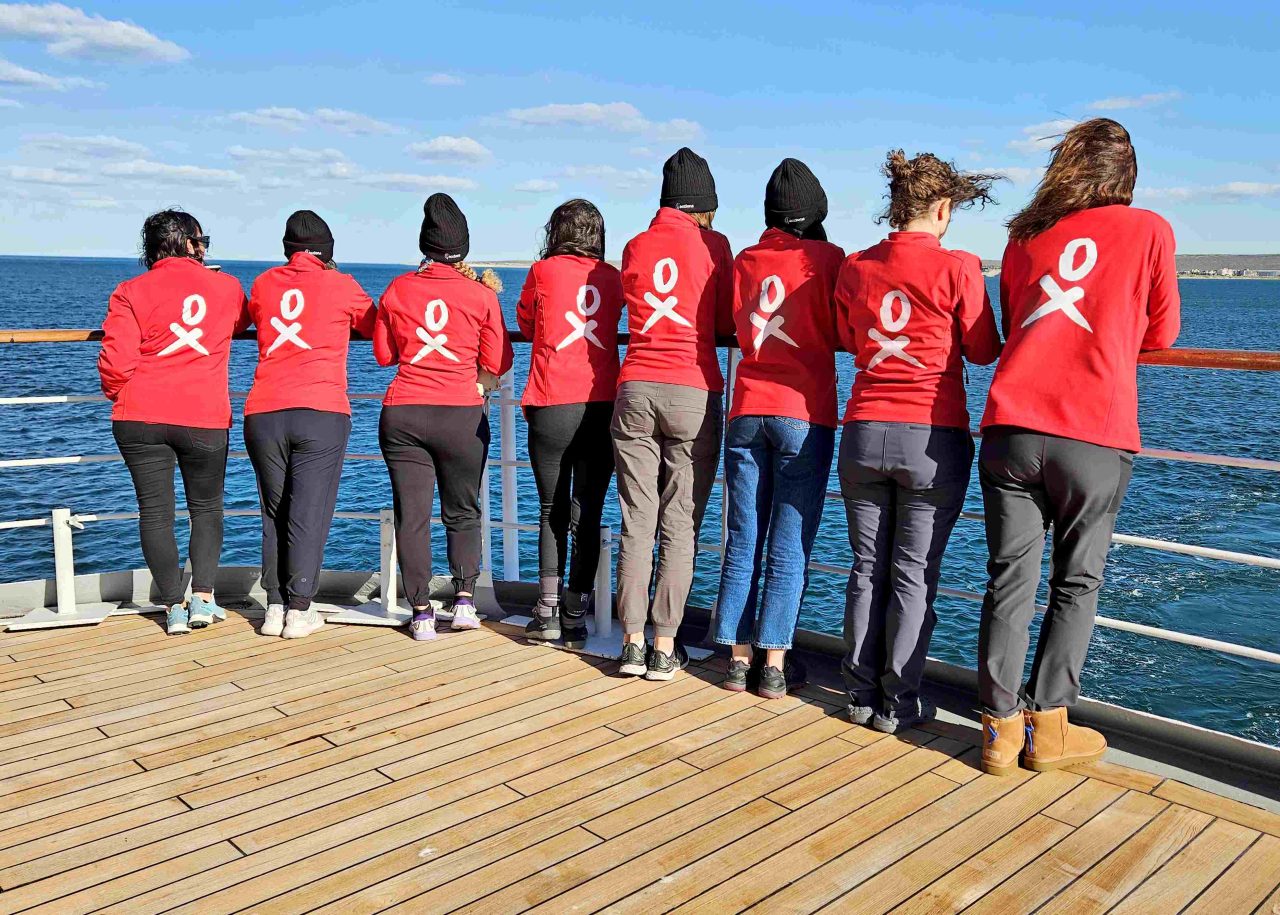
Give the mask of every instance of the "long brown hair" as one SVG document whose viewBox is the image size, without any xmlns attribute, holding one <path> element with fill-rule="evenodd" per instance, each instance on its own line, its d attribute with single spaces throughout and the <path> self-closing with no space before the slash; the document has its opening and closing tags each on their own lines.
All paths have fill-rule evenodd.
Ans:
<svg viewBox="0 0 1280 915">
<path fill-rule="evenodd" d="M 1003 176 L 988 174 L 959 172 L 953 164 L 942 160 L 931 153 L 921 153 L 909 160 L 902 149 L 889 151 L 881 171 L 889 181 L 888 206 L 875 222 L 880 223 L 888 221 L 893 228 L 900 229 L 929 210 L 931 206 L 945 199 L 950 199 L 953 209 L 962 209 L 978 203 L 983 207 L 990 202 L 995 202 L 990 190 L 992 184 Z"/>
<path fill-rule="evenodd" d="M 1068 130 L 1052 151 L 1049 165 L 1030 203 L 1007 223 L 1011 240 L 1025 241 L 1047 230 L 1063 218 L 1079 210 L 1115 204 L 1131 205 L 1137 174 L 1137 161 L 1129 133 L 1120 123 L 1108 118 L 1096 118 L 1079 123 Z"/>
<path fill-rule="evenodd" d="M 539 259 L 566 254 L 603 260 L 605 253 L 605 231 L 604 220 L 597 207 L 586 199 L 576 198 L 565 202 L 556 207 L 544 227 L 544 240 Z"/>
</svg>

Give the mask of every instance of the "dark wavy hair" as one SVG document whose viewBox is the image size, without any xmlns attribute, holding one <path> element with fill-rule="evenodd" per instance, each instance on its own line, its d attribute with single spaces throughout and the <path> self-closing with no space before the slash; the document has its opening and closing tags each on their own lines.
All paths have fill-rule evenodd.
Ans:
<svg viewBox="0 0 1280 915">
<path fill-rule="evenodd" d="M 889 180 L 889 204 L 877 219 L 877 223 L 889 222 L 892 227 L 900 229 L 929 210 L 931 206 L 945 199 L 950 199 L 954 211 L 965 208 L 977 203 L 982 207 L 995 201 L 991 193 L 991 185 L 1003 176 L 988 174 L 959 172 L 952 163 L 942 160 L 930 153 L 921 153 L 908 160 L 902 149 L 889 151 L 881 171 Z"/>
<path fill-rule="evenodd" d="M 588 200 L 576 198 L 557 205 L 544 227 L 544 237 L 540 259 L 566 254 L 604 260 L 605 254 L 605 229 L 603 217 L 597 207 Z"/>
<path fill-rule="evenodd" d="M 1048 167 L 1030 203 L 1008 222 L 1009 234 L 1012 240 L 1025 241 L 1047 230 L 1063 218 L 1079 210 L 1115 204 L 1131 205 L 1137 176 L 1137 161 L 1129 133 L 1121 124 L 1109 118 L 1094 118 L 1080 123 L 1069 129 L 1053 149 Z"/>
<path fill-rule="evenodd" d="M 178 208 L 174 207 L 150 215 L 143 224 L 140 244 L 141 252 L 140 263 L 148 269 L 161 259 L 169 257 L 190 257 L 186 244 L 187 240 L 196 238 L 202 234 L 200 223 L 190 214 Z"/>
</svg>

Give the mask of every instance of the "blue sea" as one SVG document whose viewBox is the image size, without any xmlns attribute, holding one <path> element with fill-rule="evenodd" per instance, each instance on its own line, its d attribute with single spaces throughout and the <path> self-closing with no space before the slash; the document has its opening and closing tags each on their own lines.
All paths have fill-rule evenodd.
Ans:
<svg viewBox="0 0 1280 915">
<path fill-rule="evenodd" d="M 1280 667 L 1099 628 L 1084 676 L 1085 693 L 1094 697 L 1280 746 Z M 1112 551 L 1100 609 L 1107 616 L 1280 651 L 1280 572 L 1118 546 Z M 1118 525 L 1120 532 L 1280 557 L 1280 474 L 1139 459 Z M 1146 366 L 1140 376 L 1143 439 L 1148 447 L 1276 459 L 1280 412 L 1280 375 Z M 97 327 L 113 286 L 140 271 L 131 260 L 0 257 L 0 327 Z M 1184 346 L 1280 351 L 1280 283 L 1242 280 L 1182 281 Z M 0 471 L 0 520 L 41 517 L 56 505 L 82 513 L 134 510 L 134 495 L 122 463 Z M 107 404 L 0 407 L 0 456 L 7 458 L 113 453 Z M 98 393 L 95 344 L 5 345 L 0 396 Z M 133 522 L 91 524 L 75 536 L 78 573 L 144 567 Z M 971 601 L 941 598 L 932 654 L 953 663 L 974 666 L 979 607 Z M 48 529 L 0 531 L 0 581 L 51 577 L 53 563 Z M 373 522 L 336 520 L 328 543 L 326 568 L 370 570 L 378 566 L 378 532 Z M 943 584 L 979 592 L 984 586 L 985 547 L 980 523 L 960 521 L 946 558 Z M 348 462 L 339 497 L 339 510 L 369 512 L 390 505 L 390 486 L 381 462 Z M 838 634 L 841 630 L 844 582 L 834 575 L 814 574 L 801 616 L 803 627 Z M 259 531 L 257 518 L 228 518 L 223 559 L 227 564 L 256 565 Z M 849 556 L 842 505 L 828 502 L 815 555 L 825 562 L 848 564 Z M 352 391 L 382 392 L 391 375 L 373 361 L 368 343 L 352 345 L 349 368 Z M 350 452 L 377 453 L 377 401 L 356 401 Z M 249 462 L 240 459 L 229 468 L 227 507 L 254 509 L 257 501 Z M 375 298 L 404 266 L 344 265 Z M 232 388 L 247 390 L 257 357 L 253 343 L 237 343 L 232 352 Z M 691 601 L 706 606 L 714 600 L 718 575 L 713 556 L 704 553 Z M 524 270 L 499 270 L 507 288 L 501 299 L 511 327 Z M 530 473 L 519 474 L 519 517 L 536 522 L 536 495 Z M 991 370 L 970 367 L 970 411 L 980 414 Z M 536 577 L 536 534 L 520 536 L 522 577 Z M 247 287 L 269 263 L 222 262 Z M 718 541 L 719 492 L 709 507 L 702 540 Z M 517 395 L 528 366 L 528 346 L 516 346 Z M 841 355 L 840 384 L 846 394 L 853 373 L 849 357 Z M 499 473 L 491 473 L 494 515 L 500 515 Z M 975 475 L 966 508 L 982 511 Z M 517 456 L 527 458 L 522 420 L 518 420 Z M 606 518 L 617 526 L 616 501 L 611 495 Z M 495 410 L 493 457 L 501 446 Z M 243 447 L 238 416 L 232 449 Z M 500 534 L 494 533 L 494 556 L 501 557 Z M 443 568 L 442 538 L 436 563 Z"/>
</svg>

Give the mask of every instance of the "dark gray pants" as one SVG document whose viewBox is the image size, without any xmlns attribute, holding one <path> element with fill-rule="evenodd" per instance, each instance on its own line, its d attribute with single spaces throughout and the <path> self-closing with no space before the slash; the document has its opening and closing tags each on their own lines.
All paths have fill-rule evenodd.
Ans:
<svg viewBox="0 0 1280 915">
<path fill-rule="evenodd" d="M 844 425 L 839 456 L 839 473 L 854 561 L 846 591 L 845 642 L 848 650 L 841 667 L 852 703 L 898 713 L 914 708 L 936 616 L 933 609 L 943 553 L 963 505 L 973 460 L 973 440 L 966 429 L 916 424 L 857 421 Z"/>
<path fill-rule="evenodd" d="M 985 434 L 981 448 L 980 475 L 986 515 L 989 581 L 982 610 L 978 661 L 980 700 L 986 713 L 1005 718 L 1027 705 L 1037 711 L 1074 705 L 1080 693 L 1080 677 L 1093 627 L 1106 559 L 1117 515 L 1132 473 L 1133 455 L 1122 450 L 1016 429 L 994 429 Z M 1029 635 L 1041 573 L 1046 533 L 1051 524 L 1054 531 L 1049 582 L 1049 600 L 1028 682 L 1019 693 L 1029 645 Z"/>
<path fill-rule="evenodd" d="M 308 409 L 288 409 L 247 415 L 244 422 L 244 440 L 257 477 L 262 515 L 262 583 L 270 604 L 285 604 L 290 609 L 308 610 L 316 594 L 324 551 L 334 514 L 347 443 L 351 429 L 351 417 L 341 413 Z"/>
</svg>

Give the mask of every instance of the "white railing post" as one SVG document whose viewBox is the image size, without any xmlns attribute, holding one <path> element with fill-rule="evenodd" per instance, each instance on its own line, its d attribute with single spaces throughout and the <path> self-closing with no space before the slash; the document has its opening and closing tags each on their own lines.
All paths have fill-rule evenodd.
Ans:
<svg viewBox="0 0 1280 915">
<path fill-rule="evenodd" d="M 389 617 L 394 616 L 397 606 L 398 580 L 397 553 L 393 510 L 385 508 L 380 511 L 379 520 L 380 542 L 380 574 L 381 602 L 384 613 Z"/>
<path fill-rule="evenodd" d="M 611 635 L 613 597 L 612 528 L 606 525 L 599 528 L 600 548 L 600 558 L 596 574 L 594 607 L 595 633 L 597 637 L 607 637 Z"/>
<path fill-rule="evenodd" d="M 519 532 L 515 526 L 519 522 L 516 456 L 516 427 L 513 373 L 509 372 L 502 379 L 500 389 L 500 430 L 501 438 L 500 451 L 502 462 L 501 472 L 502 506 L 503 578 L 508 581 L 519 581 L 521 577 L 519 550 Z"/>
<path fill-rule="evenodd" d="M 51 514 L 51 518 L 55 571 L 56 599 L 56 611 L 61 616 L 74 616 L 77 610 L 75 591 L 73 552 L 72 513 L 68 508 L 55 508 Z"/>
<path fill-rule="evenodd" d="M 492 573 L 493 568 L 491 497 L 491 480 L 489 463 L 487 461 L 482 473 L 481 488 L 482 538 L 482 570 Z"/>
</svg>

